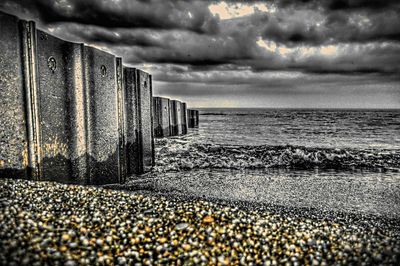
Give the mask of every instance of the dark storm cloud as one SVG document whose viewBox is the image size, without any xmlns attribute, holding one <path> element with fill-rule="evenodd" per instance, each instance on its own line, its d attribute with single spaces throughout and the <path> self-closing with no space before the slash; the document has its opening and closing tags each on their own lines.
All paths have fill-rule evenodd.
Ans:
<svg viewBox="0 0 400 266">
<path fill-rule="evenodd" d="M 292 3 L 303 4 L 312 4 L 313 6 L 317 6 L 321 5 L 324 9 L 329 10 L 370 10 L 385 9 L 393 7 L 398 7 L 400 3 L 396 0 L 383 0 L 385 1 L 379 0 L 298 0 L 300 1 L 283 0 L 280 5 L 287 5 Z"/>
<path fill-rule="evenodd" d="M 8 0 L 1 2 L 0 7 L 17 10 L 18 7 L 29 10 L 32 14 L 37 14 L 48 27 L 52 27 L 56 35 L 75 41 L 83 41 L 90 44 L 101 44 L 124 58 L 126 63 L 135 64 L 144 62 L 189 65 L 197 69 L 209 70 L 221 65 L 229 65 L 235 69 L 248 66 L 256 71 L 269 70 L 287 70 L 326 73 L 368 73 L 372 72 L 391 73 L 398 70 L 397 65 L 384 65 L 398 58 L 397 46 L 394 50 L 390 42 L 399 42 L 400 38 L 400 21 L 397 1 L 364 1 L 358 0 L 337 2 L 328 0 L 318 1 L 281 1 L 271 2 L 279 7 L 272 13 L 256 12 L 251 15 L 224 21 L 220 20 L 211 14 L 207 6 L 215 1 L 183 1 L 161 0 L 144 1 L 117 0 L 113 1 L 99 0 L 61 0 L 55 1 L 35 0 L 31 1 L 25 0 L 14 1 Z M 319 56 L 311 56 L 304 59 L 295 54 L 287 57 L 261 48 L 255 43 L 260 37 L 267 41 L 273 41 L 280 45 L 292 48 L 304 46 L 339 45 L 345 43 L 361 44 L 375 42 L 375 47 L 368 47 L 368 52 L 375 51 L 370 54 L 363 53 L 362 58 L 355 58 L 353 54 L 360 55 L 359 51 L 344 50 L 333 59 Z M 382 62 L 382 56 L 392 51 L 393 54 L 386 56 L 387 62 Z M 379 44 L 383 42 L 389 42 L 386 47 Z"/>
<path fill-rule="evenodd" d="M 39 27 L 61 38 L 93 45 L 122 57 L 125 64 L 142 68 L 153 74 L 156 84 L 155 91 L 184 96 L 195 95 L 203 97 L 229 94 L 259 98 L 263 95 L 292 95 L 321 93 L 327 95 L 352 86 L 361 93 L 364 87 L 384 87 L 387 92 L 396 95 L 395 90 L 399 90 L 400 64 L 400 1 L 356 0 L 240 1 L 228 0 L 227 3 L 267 3 L 271 11 L 265 12 L 254 6 L 254 11 L 246 15 L 224 20 L 211 13 L 209 5 L 219 1 L 185 0 L 54 0 L 2 0 L 0 4 L 0 9 L 38 22 Z"/>
<path fill-rule="evenodd" d="M 400 8 L 391 10 L 379 11 L 372 13 L 368 13 L 364 11 L 350 14 L 343 11 L 338 11 L 332 12 L 323 17 L 321 21 L 316 21 L 313 23 L 298 14 L 307 13 L 307 11 L 286 11 L 280 13 L 276 16 L 270 18 L 264 30 L 263 35 L 264 39 L 270 39 L 280 43 L 292 46 L 300 44 L 314 45 L 333 44 L 344 42 L 359 42 L 384 41 L 400 41 L 400 16 L 399 18 Z M 284 18 L 291 16 L 291 18 Z"/>
<path fill-rule="evenodd" d="M 225 0 L 225 2 L 238 3 L 254 3 L 267 2 L 278 6 L 284 8 L 292 6 L 299 7 L 315 8 L 319 8 L 330 11 L 331 10 L 346 10 L 350 11 L 359 10 L 374 10 L 389 9 L 393 7 L 399 7 L 400 5 L 399 0 L 267 0 L 263 1 L 257 0 Z M 217 3 L 219 1 L 212 1 Z"/>
<path fill-rule="evenodd" d="M 159 63 L 173 63 L 177 64 L 190 65 L 195 68 L 203 68 L 207 70 L 219 65 L 234 64 L 239 61 L 252 60 L 260 56 L 262 52 L 256 43 L 256 39 L 259 34 L 258 31 L 252 28 L 254 19 L 250 20 L 238 20 L 227 22 L 221 22 L 220 27 L 220 33 L 217 35 L 211 34 L 199 34 L 194 32 L 175 30 L 153 32 L 153 39 L 154 43 L 153 47 L 122 47 L 117 50 L 123 52 L 126 62 L 132 64 L 140 62 Z"/>
<path fill-rule="evenodd" d="M 144 29 L 106 28 L 95 26 L 90 25 L 86 26 L 84 31 L 82 31 L 82 26 L 78 24 L 74 23 L 63 26 L 63 31 L 67 30 L 71 36 L 75 36 L 76 40 L 84 40 L 88 42 L 108 45 L 129 46 L 154 47 L 161 47 L 165 44 L 162 39 L 162 34 L 154 30 Z"/>
<path fill-rule="evenodd" d="M 19 1 L 5 0 L 0 6 L 6 6 L 12 4 L 17 8 L 28 9 L 39 16 L 41 20 L 47 23 L 66 22 L 75 22 L 83 24 L 96 25 L 104 27 L 150 28 L 161 29 L 183 29 L 203 33 L 213 33 L 218 31 L 218 20 L 210 14 L 207 8 L 208 4 L 200 1 L 166 0 L 93 0 L 20 0 Z"/>
</svg>

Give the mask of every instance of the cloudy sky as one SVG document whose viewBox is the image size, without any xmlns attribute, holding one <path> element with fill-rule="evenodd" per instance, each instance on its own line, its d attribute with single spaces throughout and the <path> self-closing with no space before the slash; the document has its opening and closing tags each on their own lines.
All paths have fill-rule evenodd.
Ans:
<svg viewBox="0 0 400 266">
<path fill-rule="evenodd" d="M 190 107 L 277 107 L 400 108 L 400 0 L 291 0 L 269 1 L 139 0 L 1 0 L 0 9 L 24 18 L 38 21 L 38 27 L 56 36 L 75 42 L 84 42 L 123 57 L 124 63 L 147 71 L 154 76 L 154 94 L 188 101 Z"/>
</svg>

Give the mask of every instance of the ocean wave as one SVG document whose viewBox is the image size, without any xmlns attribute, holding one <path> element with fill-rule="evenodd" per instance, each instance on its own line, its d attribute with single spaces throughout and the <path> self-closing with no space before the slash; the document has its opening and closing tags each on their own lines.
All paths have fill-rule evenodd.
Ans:
<svg viewBox="0 0 400 266">
<path fill-rule="evenodd" d="M 205 113 L 201 113 L 202 116 L 233 116 L 257 116 L 264 115 L 266 114 L 249 113 L 219 113 L 211 112 L 207 112 Z"/>
<path fill-rule="evenodd" d="M 229 115 L 231 114 L 221 113 L 207 112 L 205 113 L 201 113 L 201 115 L 206 116 L 210 115 L 221 116 Z"/>
<path fill-rule="evenodd" d="M 208 144 L 195 143 L 179 140 L 164 140 L 159 142 L 156 151 L 156 171 L 166 172 L 171 171 L 178 171 L 196 169 L 257 169 L 274 168 L 305 169 L 324 169 L 347 170 L 364 169 L 382 171 L 400 171 L 400 151 L 396 150 L 352 149 L 316 148 L 289 145 L 281 146 L 261 145 L 263 146 L 235 146 Z"/>
</svg>

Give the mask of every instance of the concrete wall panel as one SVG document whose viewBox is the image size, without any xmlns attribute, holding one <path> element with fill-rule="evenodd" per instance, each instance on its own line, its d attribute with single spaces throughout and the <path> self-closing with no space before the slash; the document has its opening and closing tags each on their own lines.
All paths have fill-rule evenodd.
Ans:
<svg viewBox="0 0 400 266">
<path fill-rule="evenodd" d="M 176 136 L 178 133 L 177 123 L 176 104 L 176 101 L 172 100 L 170 100 L 169 105 L 170 124 L 170 136 Z"/>
<path fill-rule="evenodd" d="M 187 104 L 183 102 L 182 103 L 182 111 L 181 109 L 182 119 L 181 117 L 182 121 L 181 121 L 182 123 L 181 125 L 182 129 L 182 134 L 187 134 L 188 130 L 188 126 L 187 113 Z"/>
<path fill-rule="evenodd" d="M 139 174 L 149 171 L 154 163 L 154 140 L 152 108 L 152 76 L 140 70 L 123 68 L 121 59 L 100 50 L 62 40 L 36 29 L 34 22 L 27 22 L 0 12 L 0 28 L 2 35 L 0 61 L 2 68 L 0 72 L 0 127 L 0 176 L 27 178 L 75 183 L 104 184 L 123 182 L 128 174 Z M 169 115 L 164 115 L 161 120 L 164 134 L 169 135 Z M 176 126 L 180 126 L 182 118 L 179 114 L 183 107 L 176 103 Z M 169 109 L 169 103 L 163 101 L 161 105 L 162 109 Z"/>
<path fill-rule="evenodd" d="M 19 21 L 16 17 L 0 12 L 0 30 L 1 34 L 0 49 L 0 64 L 1 68 L 0 73 L 0 177 L 8 177 L 27 178 L 27 173 L 26 169 L 28 166 L 28 133 L 26 129 L 25 106 L 25 96 L 24 89 L 21 39 L 19 32 Z"/>
<path fill-rule="evenodd" d="M 188 115 L 188 127 L 191 128 L 195 128 L 199 126 L 199 114 L 198 110 L 193 110 L 189 109 L 187 113 Z"/>
<path fill-rule="evenodd" d="M 86 141 L 85 114 L 83 86 L 82 57 L 82 45 L 68 42 L 57 38 L 38 30 L 37 35 L 36 61 L 37 67 L 38 91 L 38 105 L 40 126 L 41 146 L 41 174 L 40 179 L 45 180 L 53 180 L 70 183 L 87 183 L 86 151 Z"/>
<path fill-rule="evenodd" d="M 151 76 L 147 73 L 138 69 L 137 70 L 137 88 L 139 111 L 139 144 L 141 152 L 140 167 L 139 171 L 142 173 L 150 171 L 153 165 L 154 161 L 154 142 L 153 135 L 152 100 L 152 83 Z"/>
<path fill-rule="evenodd" d="M 139 154 L 138 137 L 139 133 L 138 108 L 138 101 L 136 85 L 136 69 L 132 68 L 124 67 L 124 85 L 125 99 L 126 121 L 126 153 L 127 175 L 131 175 L 139 173 Z"/>
<path fill-rule="evenodd" d="M 170 100 L 166 98 L 158 97 L 153 97 L 153 124 L 155 137 L 166 137 L 170 135 L 170 119 L 169 110 Z"/>
<path fill-rule="evenodd" d="M 89 165 L 90 171 L 90 183 L 95 184 L 119 183 L 119 142 L 118 119 L 118 98 L 116 76 L 116 62 L 114 56 L 103 51 L 90 47 L 84 47 L 84 53 L 86 93 L 88 140 Z"/>
<path fill-rule="evenodd" d="M 116 58 L 116 72 L 117 82 L 118 104 L 118 121 L 119 143 L 119 175 L 120 183 L 124 183 L 126 181 L 127 173 L 127 128 L 126 103 L 125 92 L 123 67 L 122 62 L 122 58 Z"/>
<path fill-rule="evenodd" d="M 147 172 L 152 168 L 154 161 L 153 123 L 152 116 L 152 97 L 151 76 L 145 72 L 137 69 L 125 67 L 124 72 L 126 104 L 127 130 L 127 171 L 128 175 L 135 174 L 141 174 Z"/>
<path fill-rule="evenodd" d="M 175 100 L 176 104 L 175 102 L 176 114 L 177 128 L 176 133 L 177 131 L 177 135 L 181 135 L 183 134 L 182 127 L 182 122 L 183 124 L 182 118 L 183 116 L 182 111 L 183 113 L 182 103 L 179 101 Z"/>
<path fill-rule="evenodd" d="M 195 110 L 195 127 L 199 127 L 199 111 L 197 110 Z"/>
</svg>

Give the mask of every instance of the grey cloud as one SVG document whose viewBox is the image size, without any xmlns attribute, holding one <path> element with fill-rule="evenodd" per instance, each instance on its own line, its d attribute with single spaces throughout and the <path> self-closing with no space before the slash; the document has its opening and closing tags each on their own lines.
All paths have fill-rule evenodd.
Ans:
<svg viewBox="0 0 400 266">
<path fill-rule="evenodd" d="M 338 48 L 342 50 L 339 55 L 331 58 L 321 55 L 313 55 L 305 58 L 289 57 L 278 60 L 273 64 L 264 60 L 255 60 L 249 64 L 255 71 L 278 70 L 283 69 L 313 73 L 319 73 L 323 74 L 330 73 L 334 73 L 347 74 L 347 75 L 375 73 L 388 76 L 397 76 L 400 72 L 400 67 L 396 62 L 400 62 L 400 44 L 395 44 L 386 43 L 384 44 L 357 45 L 349 45 Z"/>
<path fill-rule="evenodd" d="M 309 11 L 311 19 L 307 20 L 297 14 L 299 11 L 292 13 L 283 11 L 275 17 L 271 17 L 264 29 L 263 33 L 263 37 L 286 45 L 293 46 L 300 44 L 314 45 L 333 44 L 344 42 L 359 42 L 384 41 L 400 41 L 400 17 L 398 16 L 400 9 L 395 10 L 387 10 L 374 13 L 361 12 L 353 14 L 349 14 L 342 11 L 336 11 L 329 14 L 319 23 L 312 20 L 313 11 Z M 284 19 L 289 16 L 292 16 L 296 19 Z"/>
<path fill-rule="evenodd" d="M 106 27 L 146 28 L 165 29 L 180 29 L 204 33 L 214 33 L 218 31 L 218 20 L 210 14 L 207 3 L 199 1 L 169 0 L 151 0 L 147 1 L 139 0 L 122 0 L 118 1 L 100 0 L 58 0 L 54 1 L 42 0 L 6 0 L 0 4 L 3 9 L 12 6 L 15 8 L 29 9 L 31 13 L 37 14 L 44 23 L 74 22 L 84 24 Z"/>
<path fill-rule="evenodd" d="M 282 8 L 290 7 L 292 6 L 296 7 L 318 8 L 329 11 L 334 10 L 345 10 L 349 11 L 364 10 L 375 10 L 388 9 L 394 7 L 399 7 L 400 5 L 399 0 L 267 0 L 263 1 L 257 0 L 225 0 L 225 2 L 240 3 L 247 3 L 268 2 L 276 5 Z M 217 0 L 212 2 L 218 2 Z"/>
<path fill-rule="evenodd" d="M 67 38 L 75 40 L 85 40 L 86 42 L 99 44 L 123 46 L 159 47 L 163 47 L 163 38 L 159 31 L 147 29 L 137 29 L 115 28 L 104 28 L 102 27 L 89 25 L 85 26 L 85 30 L 83 30 L 81 25 L 74 23 L 68 23 L 70 24 L 65 24 L 61 27 L 52 28 L 59 34 L 63 34 L 63 32 L 67 32 L 70 34 Z"/>
<path fill-rule="evenodd" d="M 143 63 L 154 63 L 161 67 L 153 75 L 156 80 L 168 82 L 181 79 L 178 74 L 183 74 L 194 83 L 213 82 L 220 84 L 252 84 L 256 86 L 259 79 L 249 80 L 244 77 L 236 78 L 233 74 L 242 71 L 249 71 L 254 73 L 287 71 L 316 74 L 326 78 L 328 74 L 332 74 L 375 77 L 370 74 L 378 74 L 392 81 L 400 71 L 398 63 L 400 60 L 399 27 L 400 22 L 397 11 L 398 6 L 397 1 L 380 1 L 379 7 L 377 1 L 345 1 L 335 6 L 332 1 L 280 1 L 275 3 L 278 7 L 275 13 L 256 12 L 252 15 L 224 21 L 220 21 L 209 12 L 208 5 L 214 1 L 186 1 L 160 0 L 145 1 L 65 0 L 61 1 L 27 0 L 7 0 L 0 3 L 0 9 L 13 10 L 19 13 L 18 8 L 22 8 L 21 12 L 40 17 L 43 25 L 54 34 L 72 41 L 83 41 L 89 44 L 101 45 L 117 55 L 123 57 L 125 64 L 136 65 Z M 305 57 L 299 53 L 285 56 L 264 49 L 255 44 L 260 36 L 266 40 L 272 40 L 280 45 L 293 48 L 314 47 L 330 44 L 340 47 L 346 44 L 336 56 L 316 55 Z M 209 72 L 213 71 L 226 72 L 233 75 L 222 75 L 219 81 L 211 78 L 205 80 L 201 75 L 189 73 Z M 369 19 L 367 24 L 359 24 L 364 18 Z M 259 81 L 268 84 L 272 79 L 263 79 Z"/>
</svg>

